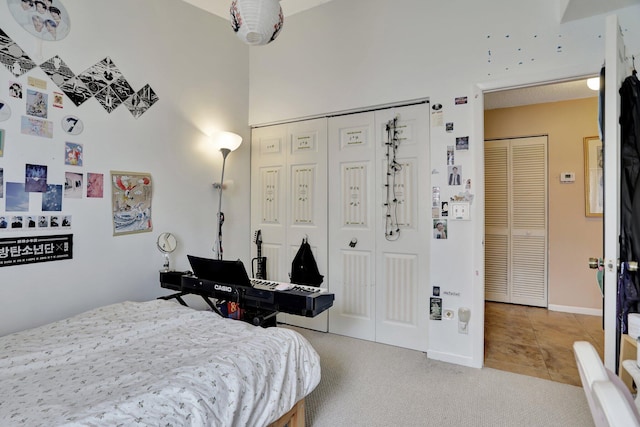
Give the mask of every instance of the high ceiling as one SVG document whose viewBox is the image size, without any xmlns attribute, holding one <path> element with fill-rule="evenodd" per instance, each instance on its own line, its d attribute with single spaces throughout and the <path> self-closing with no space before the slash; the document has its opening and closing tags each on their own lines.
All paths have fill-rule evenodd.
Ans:
<svg viewBox="0 0 640 427">
<path fill-rule="evenodd" d="M 557 0 L 561 4 L 565 4 L 562 16 L 562 22 L 566 22 L 605 13 L 636 4 L 640 4 L 640 0 Z M 232 0 L 182 0 L 213 14 L 214 14 L 229 20 L 229 8 Z M 317 6 L 330 1 L 339 1 L 337 0 L 281 0 L 280 2 L 285 16 L 290 16 L 294 14 Z"/>
<path fill-rule="evenodd" d="M 229 19 L 229 12 L 231 0 L 182 0 L 213 14 L 217 15 L 226 19 Z M 281 0 L 280 3 L 285 16 L 290 16 L 294 14 L 317 6 L 321 4 L 326 3 L 333 0 Z"/>
</svg>

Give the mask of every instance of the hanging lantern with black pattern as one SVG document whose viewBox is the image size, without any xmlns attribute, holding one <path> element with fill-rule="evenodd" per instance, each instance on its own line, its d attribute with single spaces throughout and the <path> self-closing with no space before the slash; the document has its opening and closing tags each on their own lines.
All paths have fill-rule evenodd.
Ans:
<svg viewBox="0 0 640 427">
<path fill-rule="evenodd" d="M 234 31 L 241 40 L 250 45 L 265 45 L 274 40 L 279 34 L 282 28 L 284 19 L 283 13 L 280 5 L 279 0 L 233 0 L 230 9 L 231 24 Z"/>
</svg>

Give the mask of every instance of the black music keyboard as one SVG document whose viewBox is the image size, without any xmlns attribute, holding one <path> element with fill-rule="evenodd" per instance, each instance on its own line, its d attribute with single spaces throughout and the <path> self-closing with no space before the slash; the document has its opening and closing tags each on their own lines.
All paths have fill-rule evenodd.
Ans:
<svg viewBox="0 0 640 427">
<path fill-rule="evenodd" d="M 166 288 L 239 303 L 242 308 L 253 308 L 304 316 L 305 317 L 314 317 L 331 307 L 335 298 L 334 293 L 329 293 L 327 289 L 302 285 L 288 284 L 293 287 L 287 290 L 277 290 L 276 287 L 283 283 L 265 280 L 255 279 L 250 280 L 251 286 L 247 286 L 227 284 L 211 280 L 201 279 L 195 276 L 181 273 L 170 272 L 160 274 L 161 286 Z"/>
<path fill-rule="evenodd" d="M 307 317 L 314 317 L 332 306 L 335 296 L 325 288 L 316 287 L 278 282 L 259 279 L 250 279 L 253 286 L 246 291 L 246 297 L 247 305 L 258 308 L 267 308 L 272 305 L 274 310 L 290 314 L 300 315 Z M 289 285 L 290 289 L 282 290 L 275 289 L 280 285 Z"/>
</svg>

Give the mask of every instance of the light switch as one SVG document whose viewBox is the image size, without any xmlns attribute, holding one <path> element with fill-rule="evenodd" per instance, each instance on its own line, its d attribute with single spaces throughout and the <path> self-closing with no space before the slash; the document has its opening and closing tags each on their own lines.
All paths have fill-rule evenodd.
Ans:
<svg viewBox="0 0 640 427">
<path fill-rule="evenodd" d="M 470 220 L 470 206 L 469 202 L 450 202 L 450 215 L 451 219 L 460 220 Z"/>
</svg>

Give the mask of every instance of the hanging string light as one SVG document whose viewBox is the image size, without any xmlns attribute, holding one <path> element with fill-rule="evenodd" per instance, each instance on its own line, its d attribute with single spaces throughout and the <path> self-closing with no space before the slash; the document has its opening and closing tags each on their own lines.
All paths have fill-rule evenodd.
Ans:
<svg viewBox="0 0 640 427">
<path fill-rule="evenodd" d="M 233 0 L 230 7 L 231 26 L 241 40 L 250 45 L 265 45 L 274 40 L 279 34 L 282 28 L 284 19 L 283 13 L 278 0 Z"/>
<path fill-rule="evenodd" d="M 385 142 L 386 148 L 386 162 L 387 166 L 385 187 L 386 189 L 386 200 L 384 204 L 386 208 L 385 221 L 385 238 L 390 241 L 397 240 L 400 236 L 400 229 L 398 221 L 398 207 L 399 201 L 396 192 L 396 176 L 402 169 L 402 165 L 396 160 L 399 137 L 397 128 L 398 122 L 398 116 L 386 123 L 387 141 Z"/>
</svg>

